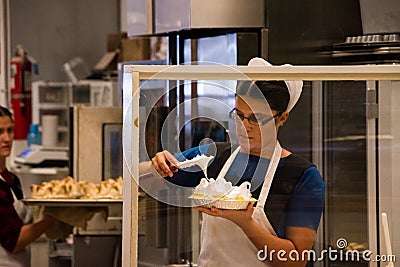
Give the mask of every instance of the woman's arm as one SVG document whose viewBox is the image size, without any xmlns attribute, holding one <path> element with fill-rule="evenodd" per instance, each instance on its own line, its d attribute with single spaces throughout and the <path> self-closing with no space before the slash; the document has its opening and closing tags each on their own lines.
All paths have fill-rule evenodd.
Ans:
<svg viewBox="0 0 400 267">
<path fill-rule="evenodd" d="M 254 209 L 251 203 L 246 210 L 221 210 L 214 207 L 210 209 L 200 207 L 196 207 L 196 209 L 210 215 L 225 218 L 232 221 L 240 227 L 249 239 L 255 246 L 259 250 L 264 250 L 266 245 L 269 253 L 266 258 L 270 265 L 274 267 L 290 266 L 293 267 L 302 267 L 306 265 L 307 259 L 301 262 L 301 256 L 298 262 L 290 260 L 289 255 L 291 251 L 296 250 L 300 256 L 304 250 L 311 250 L 313 246 L 316 234 L 315 230 L 307 227 L 287 227 L 287 239 L 279 238 L 263 228 L 253 220 L 251 216 Z M 270 261 L 270 256 L 272 257 L 272 261 Z M 280 250 L 284 251 L 279 254 Z M 271 253 L 273 249 L 275 253 Z"/>
<path fill-rule="evenodd" d="M 46 215 L 44 219 L 38 222 L 22 226 L 16 245 L 12 253 L 16 253 L 21 251 L 22 250 L 28 245 L 39 237 L 48 229 L 53 225 L 56 220 L 56 219 L 50 216 Z"/>
</svg>

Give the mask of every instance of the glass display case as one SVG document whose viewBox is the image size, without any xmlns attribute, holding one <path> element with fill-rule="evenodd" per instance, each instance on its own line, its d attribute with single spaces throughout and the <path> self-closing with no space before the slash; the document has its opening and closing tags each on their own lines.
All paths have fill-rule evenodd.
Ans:
<svg viewBox="0 0 400 267">
<path fill-rule="evenodd" d="M 198 117 L 201 110 L 191 99 L 174 100 L 171 90 L 188 81 L 195 81 L 191 88 L 198 88 L 199 81 L 226 82 L 244 79 L 269 80 L 304 80 L 304 84 L 310 88 L 310 109 L 295 118 L 311 125 L 301 133 L 310 139 L 306 149 L 322 175 L 326 185 L 324 210 L 313 249 L 316 258 L 310 258 L 310 266 L 391 266 L 400 252 L 399 233 L 395 225 L 400 219 L 399 191 L 400 181 L 396 179 L 400 128 L 397 122 L 399 109 L 397 103 L 400 96 L 400 66 L 396 65 L 356 66 L 241 67 L 203 66 L 126 66 L 124 76 L 124 123 L 123 128 L 124 172 L 124 224 L 123 259 L 137 264 L 144 250 L 140 250 L 137 255 L 135 249 L 143 236 L 158 233 L 165 254 L 176 256 L 178 252 L 190 252 L 189 261 L 176 261 L 177 257 L 167 257 L 169 264 L 195 264 L 200 247 L 198 242 L 201 219 L 199 214 L 187 213 L 192 223 L 176 230 L 171 225 L 181 223 L 168 217 L 172 204 L 164 204 L 163 209 L 152 209 L 159 215 L 152 232 L 142 231 L 140 212 L 144 204 L 136 201 L 138 192 L 143 190 L 143 176 L 139 176 L 139 163 L 153 156 L 140 150 L 147 145 L 141 135 L 145 129 L 139 126 L 151 118 L 143 107 L 143 96 L 148 95 L 142 88 L 143 82 L 165 81 L 165 86 L 158 93 L 157 109 L 163 111 L 157 127 L 151 128 L 155 135 L 153 141 L 166 145 L 163 149 L 179 151 L 179 140 L 193 140 L 197 131 L 182 131 L 184 125 L 192 121 L 194 113 Z M 216 114 L 223 114 L 228 101 L 223 104 L 209 107 L 207 113 L 214 109 Z M 162 135 L 156 135 L 155 129 L 163 130 L 166 134 L 162 143 Z M 226 131 L 231 131 L 229 124 L 221 123 Z M 304 143 L 294 147 L 300 149 L 299 154 L 304 148 Z M 176 240 L 173 248 L 168 241 L 172 239 Z M 175 124 L 167 123 L 170 116 Z M 181 106 L 186 101 L 192 105 Z M 185 207 L 181 207 L 183 213 L 187 212 Z M 200 101 L 203 96 L 195 95 Z M 190 236 L 192 241 L 184 241 Z M 191 141 L 189 147 L 196 145 Z M 153 200 L 159 197 L 153 194 Z M 301 109 L 293 112 L 301 113 Z"/>
</svg>

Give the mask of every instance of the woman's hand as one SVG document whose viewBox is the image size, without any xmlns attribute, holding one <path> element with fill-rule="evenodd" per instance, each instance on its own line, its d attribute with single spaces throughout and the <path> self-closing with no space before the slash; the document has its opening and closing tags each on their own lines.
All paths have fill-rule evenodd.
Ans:
<svg viewBox="0 0 400 267">
<path fill-rule="evenodd" d="M 224 218 L 229 220 L 241 227 L 252 221 L 252 216 L 254 209 L 253 205 L 254 204 L 250 203 L 249 204 L 245 210 L 228 210 L 220 209 L 213 207 L 211 209 L 203 207 L 195 207 L 194 209 L 198 210 L 204 213 L 212 216 Z"/>
<path fill-rule="evenodd" d="M 171 153 L 166 150 L 157 153 L 151 160 L 153 166 L 156 170 L 162 177 L 166 177 L 167 176 L 172 177 L 174 173 L 178 171 L 178 167 L 176 166 L 179 162 L 176 159 Z"/>
</svg>

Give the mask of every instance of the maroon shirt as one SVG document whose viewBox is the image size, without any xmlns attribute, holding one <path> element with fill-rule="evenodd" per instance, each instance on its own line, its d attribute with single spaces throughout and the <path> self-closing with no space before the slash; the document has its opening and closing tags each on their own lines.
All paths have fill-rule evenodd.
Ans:
<svg viewBox="0 0 400 267">
<path fill-rule="evenodd" d="M 5 182 L 0 179 L 0 243 L 3 248 L 10 252 L 15 248 L 21 229 L 23 225 L 23 221 L 19 217 L 15 210 L 13 205 L 14 201 L 13 196 L 10 190 L 12 188 L 14 189 L 14 193 L 19 200 L 23 197 L 20 182 L 18 178 L 6 169 L 6 170 L 0 173 L 2 177 L 7 181 Z"/>
</svg>

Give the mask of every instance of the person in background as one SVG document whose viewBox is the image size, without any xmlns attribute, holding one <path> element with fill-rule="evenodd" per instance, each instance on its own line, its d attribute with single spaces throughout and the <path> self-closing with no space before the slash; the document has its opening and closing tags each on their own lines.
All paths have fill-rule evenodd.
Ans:
<svg viewBox="0 0 400 267">
<path fill-rule="evenodd" d="M 30 266 L 30 258 L 28 245 L 40 236 L 53 225 L 56 219 L 47 215 L 40 222 L 32 223 L 32 216 L 21 200 L 23 198 L 23 194 L 20 181 L 18 177 L 6 168 L 6 158 L 10 155 L 14 138 L 14 121 L 11 113 L 7 108 L 0 106 L 0 266 L 10 267 L 13 266 Z"/>
<path fill-rule="evenodd" d="M 289 254 L 294 251 L 301 255 L 303 251 L 312 250 L 324 205 L 325 184 L 316 167 L 311 163 L 297 155 L 281 147 L 278 141 L 274 141 L 280 129 L 288 119 L 289 113 L 300 97 L 302 86 L 302 81 L 246 81 L 237 84 L 235 107 L 230 114 L 236 121 L 239 147 L 232 150 L 230 144 L 220 144 L 216 143 L 216 152 L 206 154 L 215 155 L 214 160 L 207 169 L 208 177 L 223 177 L 237 185 L 247 181 L 255 184 L 259 181 L 257 188 L 252 188 L 253 197 L 258 199 L 256 206 L 249 204 L 246 210 L 226 210 L 214 208 L 196 207 L 203 215 L 201 234 L 201 249 L 197 266 L 279 266 L 302 267 L 307 265 L 307 258 L 291 260 Z M 195 147 L 174 156 L 167 151 L 159 152 L 152 159 L 152 165 L 159 175 L 174 184 L 187 187 L 196 186 L 204 176 L 201 171 L 189 173 L 177 168 L 178 160 L 190 159 L 210 149 L 215 149 L 215 148 Z M 250 61 L 248 65 L 270 65 L 266 60 L 255 58 Z M 263 152 L 267 146 L 274 148 L 272 153 Z M 272 114 L 267 111 L 269 104 Z M 263 255 L 271 251 L 276 253 Z"/>
</svg>

